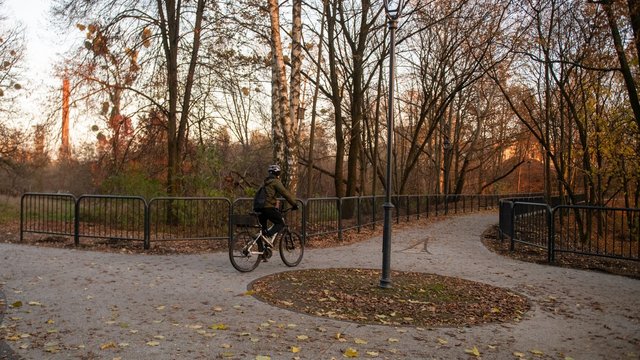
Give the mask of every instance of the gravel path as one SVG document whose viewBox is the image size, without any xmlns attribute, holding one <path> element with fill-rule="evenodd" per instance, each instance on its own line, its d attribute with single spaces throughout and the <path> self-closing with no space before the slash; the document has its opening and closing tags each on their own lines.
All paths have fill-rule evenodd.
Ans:
<svg viewBox="0 0 640 360">
<path fill-rule="evenodd" d="M 518 357 L 541 359 L 640 359 L 640 281 L 607 274 L 520 262 L 491 253 L 481 243 L 480 234 L 498 220 L 495 213 L 455 217 L 423 227 L 393 231 L 392 269 L 416 271 L 459 277 L 511 289 L 528 297 L 533 307 L 519 322 L 463 328 L 417 328 L 363 325 L 309 316 L 270 306 L 245 294 L 249 282 L 268 274 L 289 270 L 276 256 L 250 274 L 237 273 L 231 266 L 226 253 L 162 256 L 117 254 L 5 244 L 0 244 L 0 306 L 8 307 L 0 322 L 5 338 L 0 340 L 0 359 L 260 359 L 262 355 L 275 359 L 341 359 L 348 348 L 357 351 L 357 358 L 402 359 L 467 359 L 476 357 L 470 353 L 475 347 L 483 359 L 513 359 Z M 368 241 L 340 248 L 308 250 L 299 268 L 356 267 L 381 268 L 381 236 Z"/>
</svg>

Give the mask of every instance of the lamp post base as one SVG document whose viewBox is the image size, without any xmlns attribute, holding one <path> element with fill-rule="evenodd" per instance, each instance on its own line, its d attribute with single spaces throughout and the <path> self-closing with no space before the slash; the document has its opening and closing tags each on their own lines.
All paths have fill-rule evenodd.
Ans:
<svg viewBox="0 0 640 360">
<path fill-rule="evenodd" d="M 391 212 L 394 206 L 389 199 L 383 206 L 384 210 L 383 241 L 383 251 L 382 272 L 379 287 L 384 288 L 391 288 L 390 271 L 391 240 Z"/>
</svg>

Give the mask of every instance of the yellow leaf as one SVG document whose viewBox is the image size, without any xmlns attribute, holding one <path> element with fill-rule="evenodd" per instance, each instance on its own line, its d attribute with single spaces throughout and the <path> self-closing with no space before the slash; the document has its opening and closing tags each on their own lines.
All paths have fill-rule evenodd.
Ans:
<svg viewBox="0 0 640 360">
<path fill-rule="evenodd" d="M 50 319 L 46 321 L 47 324 L 51 324 L 55 323 L 55 321 Z"/>
<path fill-rule="evenodd" d="M 255 294 L 255 290 L 249 290 L 245 292 L 242 294 L 245 296 L 250 296 L 254 294 Z"/>
<path fill-rule="evenodd" d="M 225 348 L 231 348 L 231 345 L 226 343 L 224 343 L 220 345 L 220 347 Z"/>
<path fill-rule="evenodd" d="M 149 346 L 157 346 L 161 344 L 157 341 L 150 341 L 146 343 Z"/>
<path fill-rule="evenodd" d="M 355 341 L 354 342 L 357 344 L 367 344 L 367 341 L 362 339 L 357 338 L 353 340 Z"/>
<path fill-rule="evenodd" d="M 32 301 L 28 302 L 29 305 L 34 306 L 41 306 L 43 305 L 39 302 L 35 301 Z"/>
<path fill-rule="evenodd" d="M 164 310 L 165 308 L 165 306 L 163 305 L 156 307 L 156 310 Z"/>
<path fill-rule="evenodd" d="M 545 354 L 542 351 L 535 349 L 532 350 L 530 350 L 531 353 L 537 356 L 541 356 Z"/>
<path fill-rule="evenodd" d="M 108 342 L 100 345 L 100 349 L 103 350 L 107 349 L 116 348 L 117 346 L 115 342 Z"/>
<path fill-rule="evenodd" d="M 388 342 L 394 343 L 395 342 L 399 342 L 399 340 L 395 338 L 390 338 L 389 337 Z"/>
<path fill-rule="evenodd" d="M 440 338 L 438 338 L 438 342 L 443 345 L 444 345 L 448 344 L 448 341 L 444 339 Z"/>
<path fill-rule="evenodd" d="M 526 355 L 524 353 L 520 352 L 513 352 L 513 355 L 519 358 L 524 358 Z"/>
<path fill-rule="evenodd" d="M 22 301 L 17 301 L 13 303 L 9 306 L 12 308 L 17 308 L 22 307 L 23 304 Z"/>
<path fill-rule="evenodd" d="M 476 346 L 475 346 L 471 349 L 465 349 L 465 353 L 473 355 L 477 357 L 480 357 L 480 352 Z"/>
<path fill-rule="evenodd" d="M 292 353 L 297 353 L 301 351 L 301 348 L 299 347 L 293 346 L 292 345 L 290 349 Z"/>
<path fill-rule="evenodd" d="M 496 307 L 492 307 L 494 308 L 491 308 L 491 313 L 499 313 L 502 311 L 498 308 Z"/>
<path fill-rule="evenodd" d="M 334 339 L 341 339 L 342 335 L 339 331 L 338 333 L 336 333 L 334 337 L 336 338 Z"/>
<path fill-rule="evenodd" d="M 209 326 L 210 329 L 217 330 L 227 330 L 228 328 L 228 326 L 224 324 L 220 323 L 221 324 L 216 324 Z"/>
<path fill-rule="evenodd" d="M 375 357 L 379 356 L 379 353 L 376 351 L 367 351 L 366 354 L 370 356 Z"/>
<path fill-rule="evenodd" d="M 345 357 L 351 358 L 355 358 L 358 357 L 358 352 L 356 349 L 350 348 L 346 348 L 343 353 Z"/>
<path fill-rule="evenodd" d="M 264 355 L 257 355 L 255 359 L 258 360 L 271 360 L 271 357 L 267 355 L 266 356 Z"/>
<path fill-rule="evenodd" d="M 306 335 L 298 335 L 297 338 L 299 340 L 307 340 L 308 338 L 308 336 Z"/>
<path fill-rule="evenodd" d="M 15 336 L 11 336 L 5 337 L 6 340 L 11 341 L 17 341 L 21 339 L 22 338 L 18 335 L 13 335 Z"/>
</svg>

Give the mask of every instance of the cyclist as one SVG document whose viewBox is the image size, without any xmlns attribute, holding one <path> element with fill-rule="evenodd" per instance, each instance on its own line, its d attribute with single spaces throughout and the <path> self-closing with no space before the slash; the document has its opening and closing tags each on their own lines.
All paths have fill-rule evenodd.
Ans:
<svg viewBox="0 0 640 360">
<path fill-rule="evenodd" d="M 282 215 L 278 209 L 278 195 L 284 197 L 291 205 L 293 210 L 298 210 L 297 200 L 284 186 L 280 180 L 281 169 L 279 165 L 275 164 L 268 167 L 268 172 L 269 176 L 264 180 L 264 185 L 266 192 L 265 204 L 263 208 L 255 209 L 259 214 L 259 221 L 262 228 L 262 233 L 268 238 L 271 243 L 266 246 L 272 245 L 275 236 L 284 226 L 284 221 Z M 271 221 L 273 225 L 267 229 L 267 221 Z"/>
</svg>

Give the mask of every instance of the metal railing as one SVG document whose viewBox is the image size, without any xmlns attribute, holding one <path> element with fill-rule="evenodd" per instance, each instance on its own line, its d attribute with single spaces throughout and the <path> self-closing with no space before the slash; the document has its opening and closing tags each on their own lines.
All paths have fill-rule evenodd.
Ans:
<svg viewBox="0 0 640 360">
<path fill-rule="evenodd" d="M 554 207 L 541 202 L 530 202 L 519 199 L 503 199 L 500 204 L 500 239 L 504 240 L 506 235 L 510 240 L 510 249 L 514 249 L 516 242 L 540 248 L 547 250 L 547 258 L 548 262 L 554 262 L 558 253 L 568 253 L 580 255 L 611 258 L 625 260 L 640 261 L 640 208 L 617 208 L 577 205 L 558 205 Z"/>
<path fill-rule="evenodd" d="M 146 250 L 154 243 L 169 241 L 218 240 L 227 240 L 242 227 L 256 226 L 255 219 L 249 216 L 252 206 L 252 198 L 239 198 L 232 201 L 226 198 L 202 197 L 160 197 L 149 200 L 136 196 L 90 195 L 75 196 L 70 194 L 36 193 L 26 193 L 21 196 L 20 235 L 21 242 L 25 233 L 33 233 L 73 238 L 77 247 L 83 239 L 105 239 L 116 244 L 122 241 L 141 242 Z M 301 211 L 286 213 L 286 220 L 291 228 L 301 233 L 305 239 L 319 236 L 336 235 L 340 241 L 345 231 L 359 231 L 364 227 L 374 228 L 383 221 L 384 196 L 311 198 L 299 203 Z M 392 197 L 395 207 L 395 221 L 418 219 L 424 217 L 472 212 L 496 207 L 500 198 L 514 195 L 397 195 Z"/>
</svg>

